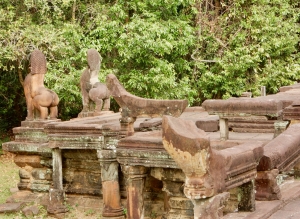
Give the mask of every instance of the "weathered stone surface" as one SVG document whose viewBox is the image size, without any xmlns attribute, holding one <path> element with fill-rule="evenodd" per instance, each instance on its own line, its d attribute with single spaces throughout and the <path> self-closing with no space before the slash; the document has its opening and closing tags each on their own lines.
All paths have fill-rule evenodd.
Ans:
<svg viewBox="0 0 300 219">
<path fill-rule="evenodd" d="M 49 117 L 52 121 L 52 119 L 56 119 L 58 115 L 58 111 L 57 106 L 59 102 L 59 99 L 56 93 L 44 87 L 44 78 L 47 71 L 46 63 L 46 59 L 43 53 L 36 48 L 31 54 L 30 61 L 30 73 L 25 77 L 24 82 L 24 91 L 26 99 L 27 111 L 27 115 L 26 120 L 31 120 L 38 119 L 45 120 Z M 50 113 L 47 113 L 49 109 Z"/>
<path fill-rule="evenodd" d="M 44 129 L 43 128 L 39 128 L 21 127 L 17 127 L 13 129 L 13 131 L 15 135 L 15 141 L 22 142 L 28 142 L 43 143 L 48 142 L 48 139 L 46 133 L 44 133 Z M 47 123 L 42 123 L 45 124 Z"/>
<path fill-rule="evenodd" d="M 210 197 L 216 194 L 216 190 L 219 190 L 225 177 L 220 175 L 220 180 L 214 180 L 213 172 L 208 172 L 212 170 L 209 166 L 212 154 L 209 139 L 203 130 L 197 129 L 194 123 L 190 121 L 186 121 L 179 119 L 173 120 L 173 118 L 165 116 L 163 119 L 163 143 L 165 148 L 185 174 L 187 178 L 186 179 L 185 189 L 190 190 L 189 198 L 194 196 L 198 199 L 202 197 Z M 214 181 L 216 183 L 221 183 L 215 191 Z M 194 189 L 196 186 L 202 189 Z"/>
<path fill-rule="evenodd" d="M 230 129 L 235 132 L 245 132 L 250 133 L 248 132 L 259 133 L 274 133 L 274 124 L 275 120 L 270 120 L 265 116 L 248 116 L 246 117 L 231 117 L 228 119 L 229 123 L 228 122 L 229 129 Z"/>
<path fill-rule="evenodd" d="M 96 150 L 75 150 L 65 149 L 67 150 L 62 150 L 63 164 L 62 163 L 63 168 L 62 170 L 64 186 L 67 193 L 83 194 L 98 195 L 102 194 L 101 171 L 100 167 L 100 163 L 98 159 Z"/>
<path fill-rule="evenodd" d="M 61 216 L 69 210 L 64 206 L 64 204 L 63 191 L 55 189 L 50 189 L 49 192 L 49 204 L 47 207 L 47 212 L 51 215 L 60 217 Z"/>
<path fill-rule="evenodd" d="M 224 205 L 225 201 L 230 195 L 219 196 L 219 193 L 235 187 L 240 187 L 242 200 L 239 201 L 239 208 L 245 210 L 255 210 L 254 191 L 253 181 L 256 176 L 256 169 L 257 163 L 262 156 L 263 152 L 263 143 L 259 142 L 251 142 L 218 151 L 211 148 L 209 139 L 203 131 L 196 128 L 195 124 L 191 121 L 186 121 L 168 116 L 163 116 L 163 143 L 165 148 L 185 174 L 186 178 L 185 180 L 184 191 L 185 196 L 192 200 L 194 204 L 194 218 L 217 218 L 222 214 L 222 210 L 219 212 L 211 209 L 219 209 L 219 205 Z M 217 202 L 205 201 L 208 197 L 213 197 Z"/>
<path fill-rule="evenodd" d="M 256 186 L 256 192 L 255 196 L 256 200 L 268 201 L 273 200 L 277 200 L 281 199 L 281 192 L 279 186 L 278 186 L 276 177 L 278 176 L 279 172 L 276 168 L 272 170 L 268 171 L 259 171 L 255 180 Z"/>
<path fill-rule="evenodd" d="M 62 121 L 59 119 L 54 119 L 50 120 L 35 120 L 27 121 L 29 120 L 21 121 L 21 127 L 25 128 L 29 128 L 30 130 L 30 128 L 37 129 L 45 127 L 43 126 L 50 123 L 58 122 Z"/>
<path fill-rule="evenodd" d="M 18 155 L 14 157 L 14 162 L 20 167 L 30 166 L 36 168 L 41 168 L 43 167 L 40 162 L 41 161 L 40 156 L 36 155 Z"/>
<path fill-rule="evenodd" d="M 38 214 L 39 212 L 39 208 L 36 206 L 28 206 L 22 209 L 22 213 L 27 217 L 32 217 Z"/>
<path fill-rule="evenodd" d="M 203 219 L 201 218 L 210 219 L 215 219 L 219 218 L 223 216 L 223 210 L 229 197 L 229 193 L 228 192 L 224 192 L 222 193 L 210 198 L 197 200 L 193 200 L 194 208 L 194 219 Z"/>
<path fill-rule="evenodd" d="M 300 118 L 300 109 L 299 102 L 295 103 L 295 102 L 290 106 L 286 107 L 283 112 L 283 119 L 286 120 L 299 120 Z"/>
<path fill-rule="evenodd" d="M 135 117 L 141 116 L 160 117 L 163 115 L 172 115 L 177 117 L 182 114 L 182 113 L 188 104 L 188 100 L 162 100 L 146 99 L 132 95 L 132 94 L 128 93 L 118 80 L 115 75 L 109 74 L 107 77 L 106 82 L 109 90 L 114 98 L 122 109 L 128 111 L 128 116 Z"/>
<path fill-rule="evenodd" d="M 300 84 L 299 83 L 292 85 L 288 86 L 284 86 L 279 88 L 280 93 L 281 92 L 285 92 L 293 89 L 300 89 Z"/>
<path fill-rule="evenodd" d="M 34 194 L 30 191 L 23 191 L 25 190 L 21 191 L 15 193 L 6 200 L 7 203 L 12 203 L 21 201 L 22 202 L 28 201 L 30 202 L 34 200 L 35 200 L 36 197 L 33 198 L 32 194 Z"/>
<path fill-rule="evenodd" d="M 282 101 L 271 99 L 266 100 L 257 98 L 247 98 L 243 99 L 237 98 L 232 98 L 227 100 L 207 100 L 203 102 L 202 106 L 207 110 L 209 114 L 216 114 L 224 116 L 237 116 L 237 115 L 241 116 L 260 115 L 272 117 L 277 117 L 281 115 L 281 110 L 283 109 L 283 105 Z"/>
<path fill-rule="evenodd" d="M 197 120 L 196 122 L 196 126 L 200 129 L 204 130 L 206 132 L 215 132 L 219 130 L 219 117 L 217 116 L 207 116 L 209 117 L 202 118 Z"/>
<path fill-rule="evenodd" d="M 21 203 L 8 203 L 0 204 L 0 213 L 4 213 L 17 212 L 21 209 L 24 204 L 25 203 L 19 202 Z"/>
<path fill-rule="evenodd" d="M 226 163 L 225 171 L 226 169 L 226 175 L 225 184 L 227 189 L 233 188 L 237 186 L 240 186 L 250 181 L 255 178 L 256 174 L 256 170 L 257 164 L 263 155 L 263 148 L 264 142 L 247 142 L 228 148 L 218 151 L 222 156 Z"/>
<path fill-rule="evenodd" d="M 129 165 L 142 165 L 148 167 L 158 167 L 175 168 L 179 167 L 177 165 L 171 157 L 163 148 L 161 140 L 161 131 L 155 131 L 153 132 L 137 133 L 133 136 L 126 137 L 121 139 L 118 144 L 117 151 L 117 159 L 120 164 Z M 139 150 L 133 150 L 134 148 Z"/>
<path fill-rule="evenodd" d="M 42 155 L 47 157 L 51 157 L 52 153 L 51 154 L 51 149 L 49 148 L 47 143 L 40 143 L 42 144 L 36 143 L 19 142 L 11 141 L 12 142 L 7 142 L 2 144 L 2 146 L 3 150 L 16 154 L 23 154 Z"/>
<path fill-rule="evenodd" d="M 25 169 L 20 169 L 19 171 L 19 175 L 21 179 L 30 179 L 32 177 L 31 172 L 30 172 Z"/>
<path fill-rule="evenodd" d="M 191 200 L 184 197 L 170 197 L 168 202 L 170 207 L 170 209 L 168 212 L 166 217 L 172 219 L 182 219 L 180 218 L 187 219 L 193 219 L 194 217 L 193 204 Z"/>
<path fill-rule="evenodd" d="M 152 176 L 157 179 L 163 181 L 178 182 L 182 182 L 182 186 L 185 180 L 185 175 L 182 171 L 181 169 L 169 168 L 164 168 L 160 167 L 158 168 L 151 168 L 151 176 Z"/>
<path fill-rule="evenodd" d="M 52 179 L 52 169 L 40 168 L 34 168 L 31 173 L 33 178 L 37 180 L 46 180 L 51 181 Z"/>
<path fill-rule="evenodd" d="M 159 130 L 161 129 L 162 119 L 160 118 L 154 118 L 150 119 L 146 119 L 142 122 L 139 125 L 138 129 L 135 128 L 135 131 L 148 131 Z"/>
<path fill-rule="evenodd" d="M 280 171 L 288 170 L 299 161 L 300 157 L 300 136 L 299 134 L 300 124 L 295 124 L 290 126 L 287 130 L 282 133 L 277 137 L 264 146 L 264 154 L 259 163 L 257 170 L 260 171 L 264 171 L 271 170 L 276 168 Z"/>
<path fill-rule="evenodd" d="M 127 181 L 126 189 L 127 193 L 127 218 L 129 219 L 144 218 L 144 202 L 143 193 L 145 181 L 146 174 L 148 170 L 143 166 L 126 166 L 122 165 L 121 167 L 123 172 L 126 177 Z"/>
<path fill-rule="evenodd" d="M 50 188 L 51 184 L 51 182 L 50 181 L 42 180 L 32 180 L 31 182 L 30 189 L 31 191 L 36 192 L 48 192 Z"/>
<path fill-rule="evenodd" d="M 105 112 L 106 113 L 113 113 L 109 111 L 110 105 L 110 94 L 105 84 L 101 83 L 98 78 L 102 58 L 96 49 L 89 49 L 87 52 L 87 58 L 88 66 L 83 72 L 80 79 L 80 85 L 82 97 L 83 107 L 82 111 L 78 115 L 79 118 L 92 116 L 101 115 Z"/>
</svg>

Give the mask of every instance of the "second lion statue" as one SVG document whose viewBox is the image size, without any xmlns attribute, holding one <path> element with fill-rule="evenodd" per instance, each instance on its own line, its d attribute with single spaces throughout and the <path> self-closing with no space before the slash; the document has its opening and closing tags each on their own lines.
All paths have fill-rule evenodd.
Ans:
<svg viewBox="0 0 300 219">
<path fill-rule="evenodd" d="M 88 66 L 83 72 L 80 79 L 80 84 L 82 96 L 83 108 L 79 116 L 80 117 L 85 117 L 85 112 L 89 116 L 100 114 L 102 110 L 103 111 L 109 111 L 110 107 L 110 93 L 107 88 L 106 84 L 100 83 L 98 76 L 100 69 L 101 61 L 101 57 L 96 49 L 89 49 L 87 52 L 87 58 Z M 92 112 L 92 114 L 88 113 Z"/>
</svg>

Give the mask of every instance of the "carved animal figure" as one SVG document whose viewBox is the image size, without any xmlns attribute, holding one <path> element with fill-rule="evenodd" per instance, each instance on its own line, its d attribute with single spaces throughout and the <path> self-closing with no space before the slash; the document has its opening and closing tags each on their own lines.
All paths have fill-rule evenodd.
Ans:
<svg viewBox="0 0 300 219">
<path fill-rule="evenodd" d="M 88 66 L 83 72 L 80 80 L 80 84 L 82 96 L 83 107 L 82 112 L 86 112 L 90 111 L 101 112 L 103 107 L 103 111 L 109 111 L 110 105 L 110 94 L 105 84 L 99 82 L 98 76 L 100 69 L 101 61 L 101 57 L 97 50 L 93 49 L 89 49 L 87 52 L 87 56 Z M 95 104 L 95 108 L 93 110 L 91 102 L 92 100 Z"/>
<path fill-rule="evenodd" d="M 188 105 L 188 100 L 170 100 L 148 99 L 139 97 L 132 94 L 127 91 L 120 82 L 115 75 L 109 74 L 106 79 L 106 83 L 109 90 L 112 96 L 116 101 L 122 109 L 122 113 L 125 109 L 128 111 L 131 117 L 145 116 L 156 117 L 161 117 L 164 115 L 171 115 L 177 117 L 181 115 L 184 110 Z"/>
<path fill-rule="evenodd" d="M 43 53 L 36 49 L 31 53 L 30 62 L 30 73 L 26 77 L 24 81 L 24 91 L 26 100 L 27 108 L 27 115 L 26 120 L 41 119 L 43 120 L 48 118 L 50 115 L 50 119 L 56 119 L 58 114 L 57 106 L 59 102 L 59 99 L 56 93 L 52 91 L 44 86 L 44 78 L 47 71 L 46 63 L 46 59 Z M 49 114 L 48 109 L 51 113 Z"/>
</svg>

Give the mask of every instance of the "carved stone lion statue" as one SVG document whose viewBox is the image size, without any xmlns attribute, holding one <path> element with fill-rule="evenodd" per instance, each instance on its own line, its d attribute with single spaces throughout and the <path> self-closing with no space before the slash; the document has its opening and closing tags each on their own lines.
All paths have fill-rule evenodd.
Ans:
<svg viewBox="0 0 300 219">
<path fill-rule="evenodd" d="M 27 110 L 27 115 L 26 120 L 30 120 L 39 119 L 43 120 L 48 119 L 56 119 L 58 115 L 58 111 L 57 106 L 59 102 L 59 99 L 56 93 L 52 91 L 44 86 L 44 78 L 47 71 L 46 63 L 46 59 L 43 53 L 36 49 L 31 53 L 30 60 L 30 72 L 25 78 L 23 88 L 24 86 L 24 91 L 26 100 Z"/>
<path fill-rule="evenodd" d="M 101 61 L 101 57 L 96 49 L 89 49 L 87 52 L 87 58 L 88 66 L 83 72 L 80 79 L 80 84 L 82 96 L 83 108 L 79 116 L 80 117 L 84 117 L 84 113 L 94 112 L 87 115 L 90 116 L 96 115 L 102 111 L 109 111 L 110 105 L 110 93 L 105 84 L 99 82 L 98 76 L 100 69 Z"/>
</svg>

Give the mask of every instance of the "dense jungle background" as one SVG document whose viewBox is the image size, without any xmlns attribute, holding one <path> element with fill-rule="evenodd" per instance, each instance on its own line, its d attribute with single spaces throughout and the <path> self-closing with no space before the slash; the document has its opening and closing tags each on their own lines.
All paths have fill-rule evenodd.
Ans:
<svg viewBox="0 0 300 219">
<path fill-rule="evenodd" d="M 46 55 L 48 70 L 45 81 L 45 85 L 56 92 L 60 98 L 59 111 L 59 118 L 65 120 L 76 117 L 82 108 L 79 81 L 80 76 L 86 65 L 86 51 L 90 48 L 97 48 L 103 59 L 99 78 L 103 83 L 107 74 L 114 73 L 120 80 L 128 91 L 136 95 L 147 98 L 174 99 L 185 98 L 189 100 L 190 106 L 200 105 L 207 98 L 227 98 L 231 96 L 239 96 L 242 92 L 251 91 L 255 97 L 260 94 L 260 86 L 267 86 L 267 94 L 276 93 L 280 86 L 292 84 L 300 80 L 300 0 L 97 0 L 1 0 L 0 7 L 0 138 L 5 137 L 13 127 L 18 126 L 26 115 L 26 104 L 22 86 L 23 80 L 28 73 L 28 62 L 30 53 L 37 47 Z M 117 109 L 116 103 L 112 108 Z"/>
</svg>

